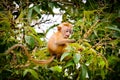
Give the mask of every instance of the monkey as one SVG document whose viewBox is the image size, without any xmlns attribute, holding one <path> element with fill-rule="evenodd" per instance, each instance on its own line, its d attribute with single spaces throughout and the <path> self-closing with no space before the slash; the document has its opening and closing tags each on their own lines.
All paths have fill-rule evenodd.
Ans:
<svg viewBox="0 0 120 80">
<path fill-rule="evenodd" d="M 48 50 L 51 56 L 55 56 L 56 58 L 60 58 L 62 54 L 66 51 L 65 49 L 69 43 L 73 43 L 76 41 L 73 39 L 69 39 L 70 35 L 72 34 L 72 30 L 73 28 L 72 24 L 71 24 L 67 22 L 65 22 L 61 23 L 59 26 L 58 24 L 57 31 L 57 32 L 52 35 L 48 41 L 48 47 L 47 45 L 48 49 Z"/>
<path fill-rule="evenodd" d="M 53 61 L 53 60 L 55 57 L 58 58 L 66 51 L 65 48 L 67 47 L 68 43 L 73 43 L 76 41 L 72 39 L 69 39 L 69 38 L 72 33 L 72 26 L 73 28 L 72 24 L 71 24 L 67 22 L 64 22 L 62 23 L 59 25 L 58 24 L 57 31 L 57 32 L 52 35 L 49 40 L 48 43 L 47 47 L 51 57 L 49 59 L 45 60 L 37 60 L 32 57 L 29 53 L 26 47 L 21 44 L 16 44 L 9 48 L 6 52 L 7 53 L 9 53 L 14 49 L 18 47 L 22 48 L 24 51 L 29 60 L 35 63 L 36 64 L 48 64 Z"/>
</svg>

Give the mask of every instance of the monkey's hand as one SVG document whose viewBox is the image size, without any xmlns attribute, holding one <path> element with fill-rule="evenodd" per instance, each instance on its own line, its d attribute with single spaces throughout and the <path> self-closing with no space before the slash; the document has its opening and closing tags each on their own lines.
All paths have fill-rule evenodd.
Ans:
<svg viewBox="0 0 120 80">
<path fill-rule="evenodd" d="M 60 45 L 68 43 L 73 43 L 77 41 L 73 39 L 63 39 L 55 42 L 57 43 L 55 44 Z"/>
<path fill-rule="evenodd" d="M 75 43 L 77 41 L 73 39 L 72 40 L 71 38 L 70 43 Z"/>
</svg>

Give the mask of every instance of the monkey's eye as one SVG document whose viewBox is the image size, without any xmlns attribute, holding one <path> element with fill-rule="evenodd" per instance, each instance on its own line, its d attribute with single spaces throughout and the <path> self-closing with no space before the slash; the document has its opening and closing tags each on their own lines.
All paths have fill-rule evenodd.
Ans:
<svg viewBox="0 0 120 80">
<path fill-rule="evenodd" d="M 73 31 L 70 31 L 71 34 L 73 34 Z"/>
<path fill-rule="evenodd" d="M 66 30 L 66 32 L 69 32 L 69 30 Z"/>
<path fill-rule="evenodd" d="M 70 31 L 68 32 L 72 34 L 74 32 L 72 30 L 68 30 Z"/>
<path fill-rule="evenodd" d="M 66 30 L 66 34 L 68 31 L 70 34 L 74 33 L 70 30 Z"/>
</svg>

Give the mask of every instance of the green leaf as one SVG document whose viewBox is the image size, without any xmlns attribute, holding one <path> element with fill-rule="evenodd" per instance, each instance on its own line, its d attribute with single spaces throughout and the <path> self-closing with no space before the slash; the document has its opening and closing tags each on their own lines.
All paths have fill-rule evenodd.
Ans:
<svg viewBox="0 0 120 80">
<path fill-rule="evenodd" d="M 10 22 L 6 20 L 1 20 L 0 23 L 0 30 L 7 31 L 11 30 L 10 29 Z"/>
<path fill-rule="evenodd" d="M 50 70 L 60 72 L 62 72 L 62 67 L 60 66 L 53 66 L 55 67 L 51 67 Z"/>
<path fill-rule="evenodd" d="M 63 59 L 71 54 L 70 52 L 67 52 L 63 53 L 60 59 L 61 62 Z"/>
<path fill-rule="evenodd" d="M 101 59 L 100 60 L 99 64 L 100 68 L 102 68 L 103 69 L 105 65 L 105 61 Z"/>
<path fill-rule="evenodd" d="M 83 42 L 83 45 L 87 47 L 91 47 L 91 44 L 87 42 Z"/>
<path fill-rule="evenodd" d="M 41 17 L 40 10 L 40 6 L 38 5 L 36 6 L 34 6 L 34 10 L 36 11 L 39 16 L 40 17 Z"/>
<path fill-rule="evenodd" d="M 114 30 L 120 32 L 120 29 L 115 26 L 116 27 L 112 26 L 114 27 L 105 27 L 112 30 Z"/>
<path fill-rule="evenodd" d="M 91 54 L 96 55 L 97 54 L 95 49 L 91 48 L 89 49 L 89 53 L 93 53 Z"/>
<path fill-rule="evenodd" d="M 52 3 L 48 3 L 48 9 L 50 13 L 55 14 L 53 12 L 54 4 Z"/>
<path fill-rule="evenodd" d="M 40 13 L 40 9 L 39 5 L 35 6 L 34 5 L 34 9 L 39 15 Z"/>
<path fill-rule="evenodd" d="M 37 33 L 33 27 L 27 26 L 29 27 L 27 27 L 29 31 L 30 29 L 30 33 L 35 34 L 33 35 L 37 35 Z"/>
<path fill-rule="evenodd" d="M 48 3 L 48 5 L 52 10 L 54 7 L 54 3 Z"/>
<path fill-rule="evenodd" d="M 81 55 L 77 53 L 75 55 L 74 53 L 73 59 L 76 64 L 79 62 Z"/>
<path fill-rule="evenodd" d="M 28 19 L 30 20 L 32 16 L 33 8 L 30 8 L 28 12 Z"/>
<path fill-rule="evenodd" d="M 31 72 L 31 74 L 34 78 L 39 79 L 39 77 L 36 71 L 32 69 L 25 69 L 25 71 L 23 73 L 23 77 L 29 72 L 30 74 Z"/>
<path fill-rule="evenodd" d="M 82 20 L 78 20 L 75 25 L 78 26 L 83 26 L 84 25 L 84 21 Z"/>
<path fill-rule="evenodd" d="M 26 77 L 24 76 L 28 73 L 28 69 L 24 69 L 26 70 L 23 72 L 23 77 Z"/>
<path fill-rule="evenodd" d="M 38 45 L 42 45 L 43 43 L 39 37 L 31 33 L 31 34 L 28 35 L 32 36 L 35 40 L 36 41 L 38 42 Z"/>
<path fill-rule="evenodd" d="M 113 45 L 117 45 L 120 41 L 119 39 L 115 39 L 117 40 L 111 40 L 109 44 Z"/>
<path fill-rule="evenodd" d="M 86 78 L 87 71 L 87 67 L 83 64 L 82 66 L 81 64 L 81 71 L 80 80 L 85 80 Z"/>
<path fill-rule="evenodd" d="M 35 46 L 35 41 L 33 37 L 31 36 L 25 36 L 25 40 L 28 45 L 32 48 Z"/>
<path fill-rule="evenodd" d="M 73 60 L 71 60 L 68 62 L 67 63 L 65 66 L 65 68 L 70 66 L 74 65 L 74 64 Z"/>
</svg>

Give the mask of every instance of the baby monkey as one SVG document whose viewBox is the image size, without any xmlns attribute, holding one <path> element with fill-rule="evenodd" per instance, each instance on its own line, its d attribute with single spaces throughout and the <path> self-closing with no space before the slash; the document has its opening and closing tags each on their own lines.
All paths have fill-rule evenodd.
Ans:
<svg viewBox="0 0 120 80">
<path fill-rule="evenodd" d="M 72 39 L 69 39 L 70 35 L 72 34 L 72 30 L 73 28 L 72 24 L 71 24 L 67 22 L 65 22 L 61 23 L 59 26 L 58 24 L 57 31 L 57 32 L 53 34 L 50 38 L 48 42 L 48 50 L 51 56 L 55 56 L 56 58 L 60 58 L 60 57 L 66 50 L 65 49 L 69 43 L 73 43 L 76 41 Z"/>
</svg>

